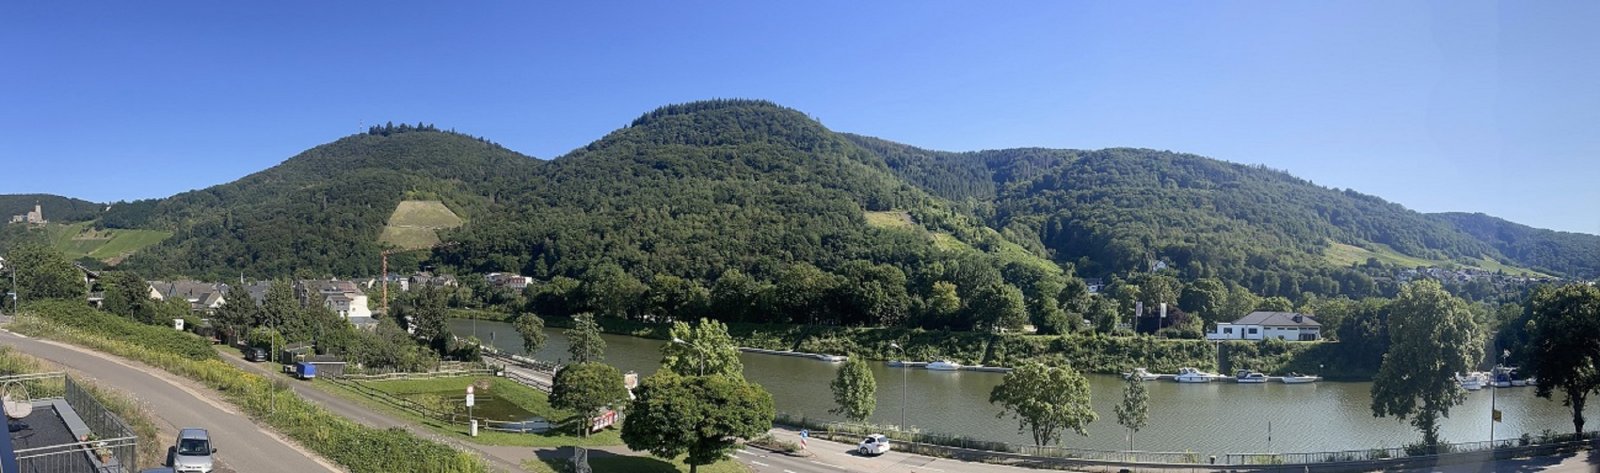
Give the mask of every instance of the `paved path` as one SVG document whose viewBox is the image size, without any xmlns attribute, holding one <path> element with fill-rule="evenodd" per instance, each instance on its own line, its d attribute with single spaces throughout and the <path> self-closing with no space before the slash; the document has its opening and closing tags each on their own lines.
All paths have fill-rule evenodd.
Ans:
<svg viewBox="0 0 1600 473">
<path fill-rule="evenodd" d="M 171 431 L 184 427 L 200 427 L 208 429 L 216 447 L 219 462 L 236 472 L 322 472 L 339 471 L 330 463 L 259 426 L 228 403 L 217 393 L 190 381 L 140 363 L 56 342 L 29 338 L 0 330 L 0 342 L 13 347 L 19 351 L 54 362 L 101 384 L 133 395 L 159 419 L 172 427 Z"/>
</svg>

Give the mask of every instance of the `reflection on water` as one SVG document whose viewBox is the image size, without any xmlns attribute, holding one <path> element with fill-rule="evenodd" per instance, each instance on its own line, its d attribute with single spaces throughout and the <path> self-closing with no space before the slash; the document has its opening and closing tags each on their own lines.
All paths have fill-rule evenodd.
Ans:
<svg viewBox="0 0 1600 473">
<path fill-rule="evenodd" d="M 1304 385 L 1215 383 L 1211 384 L 1182 384 L 1161 381 L 1146 383 L 1151 401 L 1149 425 L 1135 436 L 1135 449 L 1161 451 L 1192 451 L 1204 454 L 1346 450 L 1396 446 L 1419 441 L 1421 436 L 1408 424 L 1391 418 L 1374 418 L 1370 412 L 1370 383 L 1324 382 Z M 974 372 L 936 372 L 919 369 L 903 370 L 872 363 L 878 386 L 878 406 L 869 422 L 891 426 L 900 422 L 902 384 L 906 385 L 905 422 L 926 431 L 958 434 L 984 439 L 1028 444 L 1031 440 L 1010 417 L 996 418 L 999 409 L 987 402 L 989 391 L 1001 381 L 1003 374 Z M 1569 410 L 1558 400 L 1536 398 L 1531 387 L 1470 392 L 1466 403 L 1451 410 L 1440 431 L 1451 442 L 1488 440 L 1491 394 L 1505 421 L 1496 427 L 1495 437 L 1501 439 L 1548 430 L 1565 433 L 1571 429 Z M 827 419 L 838 419 L 826 412 L 833 406 L 829 386 L 838 365 L 805 358 L 744 354 L 745 376 L 772 392 L 778 411 Z M 1101 449 L 1127 449 L 1126 431 L 1116 423 L 1113 407 L 1120 400 L 1121 378 L 1107 375 L 1090 375 L 1093 405 L 1100 418 L 1089 426 L 1087 438 L 1069 434 L 1063 437 L 1062 446 Z M 607 334 L 606 363 L 647 376 L 658 368 L 662 341 Z M 478 321 L 477 336 L 504 350 L 520 351 L 522 345 L 509 324 Z M 566 358 L 566 340 L 559 330 L 550 330 L 547 344 L 535 358 L 553 360 Z M 451 330 L 458 335 L 473 335 L 473 321 L 452 320 Z M 1600 415 L 1600 407 L 1590 406 L 1587 416 Z"/>
</svg>

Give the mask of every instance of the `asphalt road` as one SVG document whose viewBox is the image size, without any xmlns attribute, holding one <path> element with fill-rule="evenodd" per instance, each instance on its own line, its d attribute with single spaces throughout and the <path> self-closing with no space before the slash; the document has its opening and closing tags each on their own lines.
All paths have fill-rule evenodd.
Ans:
<svg viewBox="0 0 1600 473">
<path fill-rule="evenodd" d="M 242 473 L 263 472 L 326 472 L 339 471 L 329 463 L 281 438 L 269 433 L 232 407 L 217 394 L 192 382 L 139 363 L 55 342 L 36 340 L 0 330 L 0 342 L 14 347 L 22 352 L 57 363 L 99 383 L 134 396 L 174 432 L 181 427 L 205 427 L 210 433 L 214 446 L 218 448 L 217 459 L 226 469 Z"/>
</svg>

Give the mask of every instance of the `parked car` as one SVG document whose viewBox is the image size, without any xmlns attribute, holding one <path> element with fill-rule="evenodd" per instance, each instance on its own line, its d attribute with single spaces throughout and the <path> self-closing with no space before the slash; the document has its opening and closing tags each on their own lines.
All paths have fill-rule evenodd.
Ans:
<svg viewBox="0 0 1600 473">
<path fill-rule="evenodd" d="M 267 350 L 259 347 L 248 347 L 244 349 L 244 357 L 247 361 L 256 362 L 264 362 L 268 360 L 268 354 Z"/>
<path fill-rule="evenodd" d="M 892 448 L 889 440 L 886 436 L 879 434 L 874 434 L 868 436 L 858 444 L 858 452 L 863 455 L 880 455 L 886 453 Z"/>
<path fill-rule="evenodd" d="M 184 428 L 179 432 L 173 454 L 172 467 L 178 473 L 212 473 L 214 466 L 213 455 L 217 450 L 210 441 L 208 432 L 204 429 L 198 428 Z"/>
</svg>

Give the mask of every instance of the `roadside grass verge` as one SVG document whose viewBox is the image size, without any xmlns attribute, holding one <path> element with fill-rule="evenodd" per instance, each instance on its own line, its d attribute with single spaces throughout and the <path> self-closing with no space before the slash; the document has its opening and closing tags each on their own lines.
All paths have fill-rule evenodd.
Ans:
<svg viewBox="0 0 1600 473">
<path fill-rule="evenodd" d="M 144 330 L 122 331 L 131 328 L 118 321 L 123 319 L 73 302 L 53 301 L 30 305 L 8 328 L 32 336 L 56 340 L 135 360 L 199 382 L 222 393 L 226 399 L 256 420 L 271 426 L 289 438 L 352 472 L 365 473 L 406 471 L 487 473 L 488 468 L 481 458 L 446 445 L 417 437 L 402 429 L 372 429 L 331 413 L 293 393 L 282 380 L 274 381 L 227 364 L 204 341 L 193 337 L 206 348 L 203 355 L 182 354 L 170 348 L 177 343 Z M 56 321 L 57 317 L 78 323 L 95 322 L 83 326 Z"/>
<path fill-rule="evenodd" d="M 541 447 L 546 448 L 566 446 L 592 447 L 622 445 L 618 429 L 608 429 L 583 438 L 564 431 L 555 430 L 545 433 L 525 433 L 505 432 L 481 429 L 477 437 L 470 436 L 469 426 L 463 423 L 454 423 L 430 416 L 423 415 L 413 410 L 402 408 L 347 387 L 342 384 L 318 378 L 313 386 L 373 410 L 382 412 L 457 440 L 483 445 L 498 446 Z M 550 407 L 544 393 L 534 391 L 538 396 L 514 401 L 535 413 L 551 413 L 553 423 L 562 424 L 571 414 Z"/>
<path fill-rule="evenodd" d="M 166 456 L 166 446 L 148 410 L 133 398 L 119 391 L 101 386 L 81 377 L 74 377 L 75 382 L 110 411 L 124 421 L 133 431 L 138 440 L 139 468 L 160 467 Z M 60 367 L 39 358 L 13 351 L 12 347 L 0 345 L 0 375 L 12 375 L 56 371 L 63 371 Z M 62 387 L 53 392 L 31 392 L 35 399 L 44 395 L 60 396 Z"/>
</svg>

